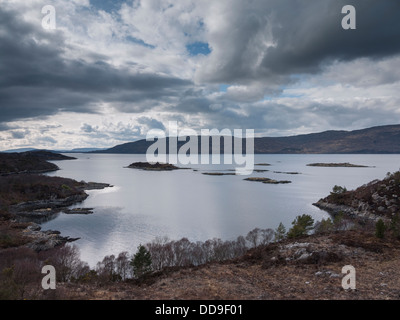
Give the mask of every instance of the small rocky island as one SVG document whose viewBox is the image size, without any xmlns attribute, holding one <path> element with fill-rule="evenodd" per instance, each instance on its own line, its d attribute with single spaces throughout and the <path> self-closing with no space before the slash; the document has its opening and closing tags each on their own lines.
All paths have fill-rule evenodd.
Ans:
<svg viewBox="0 0 400 320">
<path fill-rule="evenodd" d="M 291 183 L 291 181 L 285 180 L 280 181 L 268 178 L 252 177 L 249 178 L 243 179 L 247 181 L 260 182 L 266 184 L 287 184 Z"/>
<path fill-rule="evenodd" d="M 167 163 L 162 163 L 156 162 L 158 163 L 140 162 L 137 162 L 130 164 L 127 168 L 137 169 L 153 171 L 169 171 L 183 169 Z"/>
<path fill-rule="evenodd" d="M 310 163 L 312 164 L 307 164 L 307 166 L 318 167 L 343 167 L 360 168 L 367 168 L 370 166 L 352 164 L 350 163 Z"/>
<path fill-rule="evenodd" d="M 217 176 L 234 176 L 237 174 L 233 173 L 229 173 L 217 172 L 205 172 L 201 174 L 204 174 L 202 175 Z"/>
<path fill-rule="evenodd" d="M 287 172 L 277 171 L 273 171 L 274 173 L 279 174 L 283 174 L 294 175 L 298 175 L 302 173 L 298 172 Z"/>
</svg>

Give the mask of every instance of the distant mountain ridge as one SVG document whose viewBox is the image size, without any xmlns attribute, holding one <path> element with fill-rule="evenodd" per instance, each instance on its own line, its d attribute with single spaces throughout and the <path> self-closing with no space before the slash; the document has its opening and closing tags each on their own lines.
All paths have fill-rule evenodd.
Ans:
<svg viewBox="0 0 400 320">
<path fill-rule="evenodd" d="M 387 125 L 352 131 L 328 131 L 317 133 L 283 137 L 263 137 L 254 139 L 254 154 L 344 154 L 348 153 L 355 154 L 400 154 L 400 125 Z M 93 153 L 126 154 L 145 154 L 149 147 L 155 142 L 143 140 L 121 144 L 109 149 L 90 152 Z M 187 142 L 178 141 L 178 149 Z M 170 138 L 166 138 L 167 151 Z M 221 154 L 223 151 L 223 143 L 221 139 Z M 245 150 L 245 143 L 243 140 L 243 150 Z M 200 150 L 200 138 L 199 136 L 199 152 Z M 210 149 L 212 148 L 210 139 Z"/>
<path fill-rule="evenodd" d="M 77 148 L 69 150 L 70 149 L 60 150 L 41 149 L 31 148 L 19 148 L 17 149 L 11 149 L 3 151 L 0 151 L 0 153 L 21 153 L 25 152 L 42 151 L 47 151 L 55 153 L 85 153 L 95 151 L 100 151 L 108 149 L 106 148 Z"/>
</svg>

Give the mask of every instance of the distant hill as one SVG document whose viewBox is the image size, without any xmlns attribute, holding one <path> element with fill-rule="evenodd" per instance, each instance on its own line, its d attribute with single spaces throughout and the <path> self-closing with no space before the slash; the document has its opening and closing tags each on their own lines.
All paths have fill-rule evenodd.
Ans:
<svg viewBox="0 0 400 320">
<path fill-rule="evenodd" d="M 254 152 L 257 154 L 344 154 L 348 153 L 355 154 L 393 154 L 400 153 L 400 125 L 388 125 L 353 131 L 327 131 L 319 133 L 282 137 L 269 137 L 255 138 L 254 145 Z M 92 153 L 136 154 L 145 154 L 147 150 L 154 142 L 149 142 L 145 140 L 139 140 L 139 141 L 122 144 L 109 149 L 98 151 Z M 178 149 L 186 143 L 178 141 Z M 167 148 L 170 138 L 166 138 Z M 223 151 L 223 147 L 221 147 L 221 152 Z M 243 151 L 245 149 L 243 143 Z"/>
<path fill-rule="evenodd" d="M 16 149 L 11 149 L 3 151 L 0 152 L 2 153 L 15 153 L 26 152 L 38 150 L 39 149 L 29 148 L 20 148 Z"/>
<path fill-rule="evenodd" d="M 63 151 L 66 153 L 85 153 L 94 151 L 98 151 L 107 150 L 104 148 L 77 148 L 67 151 Z"/>
<path fill-rule="evenodd" d="M 95 151 L 99 151 L 106 150 L 106 148 L 77 148 L 69 150 L 68 149 L 64 150 L 43 150 L 32 148 L 20 148 L 16 149 L 11 149 L 3 151 L 0 152 L 1 153 L 20 153 L 34 151 L 47 151 L 55 153 L 85 153 Z"/>
</svg>

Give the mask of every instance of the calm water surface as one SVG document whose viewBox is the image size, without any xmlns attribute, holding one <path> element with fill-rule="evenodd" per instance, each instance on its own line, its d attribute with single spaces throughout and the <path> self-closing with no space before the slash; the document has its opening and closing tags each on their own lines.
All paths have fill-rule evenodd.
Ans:
<svg viewBox="0 0 400 320">
<path fill-rule="evenodd" d="M 90 196 L 82 203 L 75 206 L 95 208 L 93 215 L 68 215 L 61 213 L 51 220 L 42 224 L 43 230 L 59 230 L 65 236 L 82 238 L 74 243 L 81 250 L 81 259 L 93 266 L 105 256 L 126 251 L 134 253 L 139 244 L 148 242 L 159 236 L 167 236 L 171 239 L 179 239 L 185 237 L 192 241 L 203 241 L 215 237 L 230 241 L 241 235 L 245 235 L 254 228 L 276 228 L 281 221 L 288 229 L 297 214 L 311 214 L 316 221 L 330 216 L 325 212 L 320 210 L 311 204 L 328 195 L 334 185 L 344 186 L 348 189 L 354 189 L 372 180 L 385 178 L 386 172 L 400 170 L 400 155 L 256 155 L 255 163 L 268 163 L 272 166 L 256 166 L 256 169 L 265 169 L 270 171 L 261 173 L 253 172 L 252 177 L 265 177 L 280 180 L 291 180 L 292 184 L 271 185 L 254 182 L 244 181 L 245 176 L 208 176 L 201 173 L 234 169 L 234 166 L 192 165 L 190 170 L 182 170 L 166 172 L 153 172 L 124 168 L 133 162 L 146 161 L 145 155 L 73 154 L 79 159 L 70 161 L 53 161 L 62 169 L 47 175 L 64 177 L 87 181 L 110 183 L 114 187 L 101 190 L 86 191 Z M 333 168 L 309 167 L 305 165 L 316 162 L 347 162 L 375 167 L 371 168 Z M 273 172 L 300 172 L 297 175 Z"/>
</svg>

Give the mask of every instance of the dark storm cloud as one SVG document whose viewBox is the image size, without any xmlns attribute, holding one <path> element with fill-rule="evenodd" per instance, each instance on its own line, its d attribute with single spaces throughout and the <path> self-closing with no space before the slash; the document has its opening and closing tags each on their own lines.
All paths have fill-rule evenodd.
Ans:
<svg viewBox="0 0 400 320">
<path fill-rule="evenodd" d="M 49 32 L 41 28 L 41 24 L 35 25 L 25 22 L 16 11 L 8 11 L 0 7 L 0 20 L 2 30 L 0 34 L 0 105 L 1 109 L 0 122 L 5 122 L 19 119 L 52 115 L 64 111 L 96 113 L 98 109 L 95 103 L 108 102 L 115 102 L 117 106 L 122 103 L 125 111 L 137 112 L 136 104 L 176 96 L 181 88 L 187 86 L 190 82 L 176 78 L 155 74 L 135 74 L 126 69 L 118 69 L 102 61 L 88 63 L 81 60 L 66 60 L 63 56 L 67 46 L 61 31 Z M 131 103 L 132 109 L 128 108 Z"/>
<path fill-rule="evenodd" d="M 207 113 L 211 112 L 210 106 L 214 103 L 209 99 L 205 97 L 189 97 L 191 98 L 187 98 L 181 99 L 181 100 L 177 105 L 172 108 L 173 110 L 181 112 L 185 112 L 189 114 L 192 113 Z"/>
<path fill-rule="evenodd" d="M 335 61 L 348 61 L 363 57 L 379 59 L 400 53 L 400 0 L 364 0 L 360 1 L 352 0 L 328 0 L 320 1 L 298 0 L 261 0 L 238 5 L 235 11 L 241 11 L 229 16 L 230 24 L 236 26 L 231 32 L 223 37 L 219 35 L 215 36 L 212 43 L 214 47 L 218 49 L 218 43 L 223 43 L 225 49 L 219 49 L 226 54 L 226 60 L 216 74 L 209 70 L 205 75 L 200 72 L 202 79 L 226 83 L 245 82 L 251 79 L 263 79 L 271 84 L 285 83 L 289 80 L 286 75 L 302 73 L 318 73 L 323 65 Z M 340 24 L 344 16 L 341 9 L 346 5 L 353 5 L 356 9 L 356 30 L 344 30 Z M 269 42 L 275 45 L 263 46 L 263 42 Z M 221 65 L 220 58 L 214 65 Z"/>
<path fill-rule="evenodd" d="M 0 121 L 0 132 L 3 131 L 7 131 L 11 129 L 10 126 L 9 126 L 5 123 L 1 123 Z"/>
<path fill-rule="evenodd" d="M 275 1 L 277 6 L 277 21 L 273 25 L 273 35 L 277 42 L 277 46 L 268 51 L 262 63 L 263 67 L 278 73 L 297 73 L 313 71 L 324 61 L 337 59 L 343 61 L 350 60 L 361 57 L 381 58 L 399 53 L 400 49 L 400 2 L 396 0 L 387 0 L 377 1 L 373 0 L 353 1 L 346 0 L 310 1 L 286 1 L 284 6 Z M 356 30 L 344 30 L 341 25 L 342 18 L 346 15 L 341 13 L 341 8 L 346 5 L 353 5 L 356 10 Z"/>
</svg>

